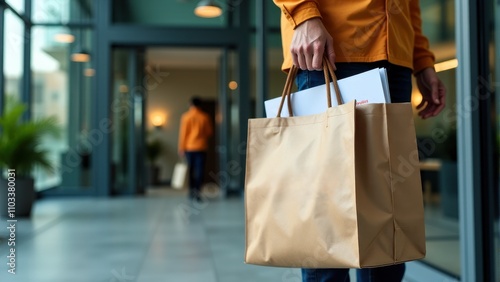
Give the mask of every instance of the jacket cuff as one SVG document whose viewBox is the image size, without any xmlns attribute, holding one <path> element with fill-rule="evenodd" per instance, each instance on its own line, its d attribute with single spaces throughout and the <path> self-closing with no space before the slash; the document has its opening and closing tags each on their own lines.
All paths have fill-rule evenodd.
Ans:
<svg viewBox="0 0 500 282">
<path fill-rule="evenodd" d="M 321 14 L 318 9 L 316 2 L 305 2 L 294 8 L 292 12 L 288 9 L 286 5 L 283 5 L 281 9 L 285 17 L 294 29 L 302 23 L 312 18 L 321 18 Z"/>
<path fill-rule="evenodd" d="M 421 71 L 427 68 L 433 68 L 434 66 L 435 60 L 433 54 L 432 56 L 428 57 L 430 56 L 419 58 L 415 58 L 415 59 L 413 63 L 413 72 L 415 75 L 419 73 Z"/>
</svg>

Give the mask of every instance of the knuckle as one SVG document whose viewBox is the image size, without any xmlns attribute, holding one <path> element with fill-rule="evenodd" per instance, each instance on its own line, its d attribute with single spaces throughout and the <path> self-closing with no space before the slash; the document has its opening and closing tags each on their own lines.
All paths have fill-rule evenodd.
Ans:
<svg viewBox="0 0 500 282">
<path fill-rule="evenodd" d="M 314 50 L 316 50 L 323 49 L 321 48 L 325 45 L 318 41 L 315 41 L 312 46 Z"/>
</svg>

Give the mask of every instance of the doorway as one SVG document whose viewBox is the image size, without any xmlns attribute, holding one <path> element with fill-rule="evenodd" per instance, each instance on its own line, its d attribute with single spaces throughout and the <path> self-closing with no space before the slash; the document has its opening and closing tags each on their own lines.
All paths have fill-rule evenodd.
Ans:
<svg viewBox="0 0 500 282">
<path fill-rule="evenodd" d="M 203 102 L 202 108 L 211 116 L 214 127 L 214 136 L 210 141 L 205 172 L 205 184 L 220 186 L 236 181 L 231 179 L 240 175 L 229 175 L 229 181 L 226 177 L 224 166 L 227 158 L 231 127 L 226 125 L 233 122 L 228 110 L 231 100 L 228 96 L 228 81 L 236 80 L 232 74 L 235 68 L 227 67 L 231 60 L 223 59 L 226 53 L 220 48 L 184 48 L 162 47 L 122 48 L 113 48 L 113 90 L 111 110 L 116 129 L 113 133 L 111 144 L 111 165 L 113 194 L 144 194 L 148 189 L 169 188 L 175 164 L 181 161 L 177 152 L 179 126 L 181 115 L 188 109 L 190 97 L 199 96 Z"/>
</svg>

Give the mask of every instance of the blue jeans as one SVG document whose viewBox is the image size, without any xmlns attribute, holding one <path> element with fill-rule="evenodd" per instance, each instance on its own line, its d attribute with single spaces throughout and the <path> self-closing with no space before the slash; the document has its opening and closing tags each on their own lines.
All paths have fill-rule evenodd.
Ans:
<svg viewBox="0 0 500 282">
<path fill-rule="evenodd" d="M 411 69 L 391 64 L 386 61 L 381 61 L 372 63 L 336 63 L 337 70 L 335 73 L 338 79 L 340 79 L 364 72 L 376 68 L 383 67 L 387 69 L 390 93 L 392 103 L 410 102 L 412 89 L 411 80 Z M 359 269 L 357 271 L 357 278 L 358 282 L 398 282 L 402 281 L 405 270 L 405 264 L 398 264 L 384 267 Z M 350 282 L 349 269 L 302 269 L 302 278 L 303 282 Z M 296 79 L 298 90 L 303 90 L 312 87 L 324 84 L 325 83 L 323 71 L 307 71 L 299 70 Z"/>
<path fill-rule="evenodd" d="M 185 153 L 188 165 L 189 190 L 189 195 L 190 199 L 194 199 L 199 200 L 201 199 L 200 194 L 201 187 L 203 183 L 205 163 L 206 156 L 206 152 L 202 151 L 189 151 Z"/>
</svg>

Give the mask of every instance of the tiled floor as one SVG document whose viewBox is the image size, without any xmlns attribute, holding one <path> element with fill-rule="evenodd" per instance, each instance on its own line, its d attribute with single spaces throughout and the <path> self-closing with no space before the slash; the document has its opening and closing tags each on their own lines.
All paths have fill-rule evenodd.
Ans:
<svg viewBox="0 0 500 282">
<path fill-rule="evenodd" d="M 5 238 L 9 233 L 5 226 L 0 228 L 0 257 L 4 260 L 0 264 L 0 282 L 140 282 L 259 282 L 263 281 L 300 282 L 300 272 L 296 269 L 275 268 L 247 265 L 243 263 L 244 244 L 244 216 L 243 201 L 239 199 L 211 199 L 202 204 L 192 204 L 187 202 L 184 193 L 165 189 L 153 189 L 145 197 L 93 198 L 51 198 L 37 201 L 31 220 L 18 220 L 16 232 L 16 259 L 17 264 L 16 275 L 7 273 L 6 256 L 8 248 Z M 1 220 L 1 225 L 7 226 L 6 218 Z"/>
<path fill-rule="evenodd" d="M 183 194 L 154 190 L 148 196 L 133 198 L 83 198 L 73 199 L 63 198 L 40 200 L 36 203 L 35 209 L 31 220 L 20 220 L 17 226 L 16 235 L 17 245 L 16 254 L 17 264 L 16 275 L 8 274 L 5 255 L 9 249 L 4 237 L 8 235 L 6 227 L 0 228 L 0 237 L 4 238 L 0 243 L 0 252 L 3 261 L 0 268 L 0 281 L 33 282 L 125 282 L 140 281 L 149 282 L 166 281 L 193 282 L 298 281 L 299 272 L 295 270 L 252 266 L 243 264 L 244 228 L 244 212 L 241 199 L 219 200 L 213 199 L 203 204 L 189 204 Z M 6 219 L 2 219 L 3 225 L 7 226 Z"/>
<path fill-rule="evenodd" d="M 427 253 L 424 262 L 431 264 L 446 272 L 452 276 L 456 277 L 460 275 L 460 256 L 459 233 L 459 226 L 458 219 L 451 218 L 442 216 L 441 209 L 437 206 L 426 206 L 426 245 Z"/>
</svg>

